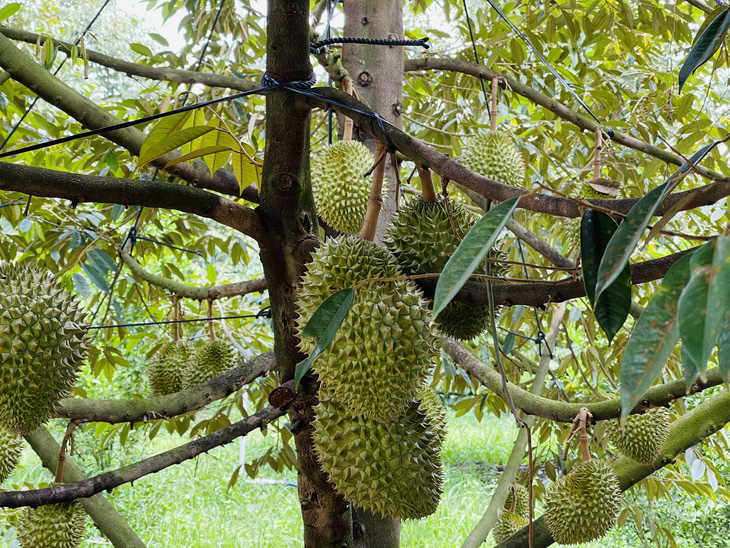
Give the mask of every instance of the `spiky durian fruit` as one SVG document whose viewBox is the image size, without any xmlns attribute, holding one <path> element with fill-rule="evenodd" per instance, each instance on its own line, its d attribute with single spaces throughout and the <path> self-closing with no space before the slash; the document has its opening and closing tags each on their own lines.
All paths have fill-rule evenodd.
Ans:
<svg viewBox="0 0 730 548">
<path fill-rule="evenodd" d="M 501 131 L 486 131 L 470 138 L 466 146 L 461 161 L 469 169 L 486 177 L 502 183 L 521 188 L 525 186 L 525 164 L 522 156 L 512 137 L 508 133 Z"/>
<path fill-rule="evenodd" d="M 356 505 L 372 512 L 400 519 L 418 519 L 431 514 L 436 510 L 442 493 L 443 475 L 436 434 L 431 429 L 426 415 L 415 402 L 408 407 L 403 415 L 389 422 L 380 422 L 352 414 L 343 406 L 337 403 L 325 392 L 321 397 L 319 405 L 315 407 L 316 418 L 312 439 L 323 470 L 341 494 Z"/>
<path fill-rule="evenodd" d="M 502 542 L 524 527 L 528 525 L 529 521 L 526 517 L 510 511 L 503 511 L 499 517 L 494 527 L 494 541 L 498 544 Z"/>
<path fill-rule="evenodd" d="M 449 201 L 449 213 L 442 198 L 435 202 L 425 202 L 419 197 L 405 204 L 395 216 L 384 240 L 385 247 L 392 253 L 401 269 L 410 274 L 440 273 L 461 242 L 454 232 L 454 228 L 462 239 L 477 220 L 477 216 L 458 203 Z M 458 301 L 451 301 L 435 320 L 438 327 L 444 334 L 460 339 L 471 339 L 485 331 L 489 326 L 490 316 L 489 307 L 482 305 L 471 305 Z M 506 270 L 497 263 L 492 262 L 491 273 L 494 276 L 504 275 Z M 486 263 L 476 271 L 476 274 L 487 274 Z M 486 284 L 485 279 L 472 279 Z"/>
<path fill-rule="evenodd" d="M 370 192 L 370 180 L 364 176 L 374 162 L 373 154 L 359 141 L 339 141 L 322 149 L 311 160 L 311 173 L 312 187 L 318 214 L 328 224 L 339 232 L 349 234 L 357 234 L 362 227 Z"/>
<path fill-rule="evenodd" d="M 439 448 L 441 448 L 445 442 L 448 431 L 447 415 L 443 403 L 437 394 L 429 388 L 425 387 L 418 392 L 417 398 L 420 402 L 420 407 L 426 415 L 436 439 Z"/>
<path fill-rule="evenodd" d="M 183 383 L 191 362 L 194 350 L 189 344 L 182 341 L 166 343 L 151 359 L 147 369 L 147 373 L 153 395 L 165 395 L 174 393 L 183 389 Z"/>
<path fill-rule="evenodd" d="M 35 508 L 26 508 L 17 526 L 17 536 L 20 548 L 77 548 L 81 545 L 86 525 L 86 512 L 78 499 L 71 502 L 45 505 Z"/>
<path fill-rule="evenodd" d="M 606 432 L 610 440 L 622 454 L 640 463 L 647 464 L 652 464 L 658 459 L 668 436 L 670 420 L 670 413 L 665 407 L 650 408 L 646 413 L 630 415 L 625 421 L 623 431 L 618 420 L 608 421 Z"/>
<path fill-rule="evenodd" d="M 398 417 L 415 398 L 432 366 L 436 350 L 435 338 L 431 332 L 431 314 L 421 293 L 413 283 L 401 280 L 384 282 L 373 280 L 356 289 L 353 304 L 329 347 L 317 357 L 312 366 L 335 400 L 345 405 L 353 413 L 374 419 L 387 421 Z M 315 348 L 315 339 L 301 336 L 302 330 L 324 300 L 338 290 L 350 288 L 367 279 L 401 277 L 391 255 L 371 242 L 349 236 L 328 240 L 313 255 L 303 280 L 298 304 L 300 317 L 298 323 L 302 352 L 309 353 Z"/>
<path fill-rule="evenodd" d="M 0 485 L 8 478 L 15 468 L 23 452 L 23 437 L 9 432 L 3 428 L 0 428 Z"/>
<path fill-rule="evenodd" d="M 527 516 L 529 508 L 529 493 L 527 488 L 520 484 L 514 484 L 510 489 L 509 493 L 504 506 L 505 510 L 513 511 L 521 516 Z M 513 500 L 514 502 L 514 511 L 513 508 Z"/>
<path fill-rule="evenodd" d="M 567 475 L 561 477 L 550 487 L 543 500 L 545 509 L 544 516 L 549 530 L 556 541 L 561 544 L 574 544 L 586 542 L 602 537 L 615 525 L 619 513 L 622 495 L 617 477 L 610 465 L 602 461 L 594 459 L 579 464 Z"/>
<path fill-rule="evenodd" d="M 89 345 L 84 315 L 74 297 L 63 288 L 50 273 L 27 265 L 0 262 L 0 426 L 16 434 L 23 434 L 35 430 L 53 415 L 58 401 L 70 393 L 77 379 L 77 371 L 87 352 Z"/>
<path fill-rule="evenodd" d="M 576 198 L 591 199 L 618 199 L 623 197 L 622 187 L 622 183 L 613 179 L 603 178 L 596 178 L 585 182 L 572 192 L 572 196 Z M 567 239 L 571 246 L 580 247 L 580 234 L 581 218 L 569 218 L 565 220 L 564 227 Z"/>
<path fill-rule="evenodd" d="M 235 365 L 236 355 L 235 349 L 229 343 L 219 340 L 207 342 L 195 352 L 191 360 L 190 365 L 184 372 L 182 387 L 183 389 L 193 387 L 203 383 L 220 375 Z"/>
</svg>

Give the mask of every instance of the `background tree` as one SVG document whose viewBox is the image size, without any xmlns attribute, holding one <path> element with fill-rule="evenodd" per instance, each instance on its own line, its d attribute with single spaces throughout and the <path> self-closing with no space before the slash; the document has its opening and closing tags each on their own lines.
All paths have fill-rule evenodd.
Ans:
<svg viewBox="0 0 730 548">
<path fill-rule="evenodd" d="M 306 546 L 350 545 L 353 533 L 350 507 L 320 469 L 310 439 L 318 383 L 310 373 L 294 392 L 288 383 L 302 358 L 295 333 L 297 291 L 311 253 L 328 227 L 319 227 L 311 190 L 308 155 L 328 141 L 328 108 L 353 119 L 359 136 L 389 144 L 399 155 L 385 167 L 394 184 L 396 167 L 406 195 L 419 193 L 423 182 L 410 171 L 427 167 L 453 198 L 476 210 L 523 195 L 499 245 L 509 258 L 507 278 L 491 287 L 500 332 L 465 345 L 448 339 L 430 383 L 461 413 L 509 414 L 511 404 L 524 413 L 531 436 L 529 465 L 521 470 L 529 437 L 522 429 L 489 508 L 464 545 L 477 546 L 489 535 L 516 475 L 542 500 L 547 485 L 576 463 L 561 454 L 574 418 L 585 405 L 595 420 L 592 450 L 600 459 L 613 451 L 606 443 L 605 421 L 632 410 L 669 405 L 674 421 L 662 454 L 652 465 L 637 465 L 623 457 L 614 464 L 622 491 L 640 483 L 652 503 L 678 488 L 712 498 L 729 494 L 721 473 L 727 444 L 722 431 L 730 417 L 726 391 L 718 387 L 728 374 L 723 337 L 708 369 L 686 352 L 707 346 L 681 326 L 705 320 L 686 307 L 680 309 L 681 345 L 668 347 L 669 358 L 661 371 L 628 366 L 639 351 L 661 353 L 654 338 L 628 340 L 644 310 L 670 266 L 690 250 L 727 231 L 725 200 L 730 191 L 723 143 L 692 161 L 691 175 L 658 205 L 644 247 L 622 246 L 632 256 L 630 274 L 618 284 L 620 299 L 630 296 L 632 317 L 625 321 L 606 298 L 593 315 L 579 265 L 601 259 L 600 238 L 585 238 L 581 262 L 570 219 L 594 208 L 620 219 L 701 147 L 725 136 L 724 51 L 686 82 L 680 95 L 675 80 L 699 25 L 713 10 L 699 1 L 667 7 L 659 3 L 591 2 L 511 6 L 507 14 L 523 35 L 518 35 L 489 6 L 464 2 L 416 2 L 406 6 L 401 27 L 400 4 L 348 0 L 344 7 L 344 32 L 347 36 L 430 38 L 431 50 L 348 44 L 341 55 L 318 51 L 316 75 L 331 77 L 334 89 L 316 86 L 305 94 L 280 86 L 258 93 L 262 73 L 280 83 L 306 81 L 312 76 L 310 40 L 325 27 L 334 2 L 270 1 L 265 19 L 257 3 L 148 1 L 166 17 L 179 16 L 185 47 L 173 52 L 163 36 L 108 22 L 80 37 L 54 22 L 45 4 L 10 4 L 0 9 L 0 83 L 4 161 L 0 163 L 0 259 L 33 262 L 53 272 L 85 301 L 90 323 L 94 328 L 88 368 L 73 397 L 58 405 L 58 418 L 91 424 L 98 439 L 123 443 L 146 423 L 150 438 L 162 429 L 191 435 L 193 440 L 173 450 L 83 482 L 81 472 L 66 464 L 66 486 L 0 494 L 0 505 L 14 507 L 88 497 L 186 460 L 264 426 L 281 438 L 279 449 L 245 467 L 251 477 L 263 466 L 296 467 Z M 144 364 L 164 344 L 168 327 L 128 325 L 173 318 L 206 319 L 210 301 L 217 316 L 232 316 L 217 327 L 241 348 L 245 363 L 199 387 L 167 396 L 147 398 Z M 472 172 L 459 163 L 469 137 L 489 127 L 489 93 L 494 79 L 501 89 L 496 111 L 498 124 L 512 133 L 527 164 L 527 185 L 520 189 Z M 211 99 L 224 99 L 187 117 L 177 130 L 205 126 L 194 140 L 170 141 L 177 134 L 149 121 L 19 153 L 26 145 L 108 127 Z M 120 547 L 141 543 L 96 496 L 84 504 L 102 531 Z M 623 198 L 588 202 L 576 200 L 590 175 L 621 181 Z M 26 437 L 48 466 L 56 466 L 58 450 L 42 429 Z M 457 298 L 474 305 L 490 302 L 483 284 L 467 284 Z M 398 524 L 372 521 L 365 534 L 384 534 L 396 545 Z M 554 542 L 541 518 L 533 525 L 534 547 Z M 183 326 L 185 338 L 206 339 L 208 326 L 203 322 Z M 656 542 L 676 542 L 666 523 L 650 528 Z M 618 520 L 643 522 L 639 508 L 628 505 Z M 75 17 L 77 2 L 57 4 L 58 18 Z M 527 547 L 527 527 L 501 545 Z M 266 403 L 271 391 L 281 385 L 291 401 Z M 170 161 L 212 146 L 217 150 L 187 162 Z M 436 280 L 419 280 L 424 293 L 432 297 Z M 492 368 L 500 344 L 504 377 Z M 379 123 L 366 108 L 372 108 L 391 124 Z M 354 88 L 365 105 L 340 90 Z M 394 206 L 397 194 L 393 183 L 386 199 Z M 70 59 L 55 76 L 51 73 L 67 55 Z M 547 58 L 536 58 L 526 39 Z M 252 94 L 226 100 L 232 91 Z M 697 445 L 688 461 L 681 453 Z M 261 317 L 270 305 L 271 323 Z"/>
</svg>

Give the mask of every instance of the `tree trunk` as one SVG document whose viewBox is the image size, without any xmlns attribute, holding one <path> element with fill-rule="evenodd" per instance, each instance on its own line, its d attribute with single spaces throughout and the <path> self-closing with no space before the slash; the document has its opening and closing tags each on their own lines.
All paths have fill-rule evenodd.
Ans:
<svg viewBox="0 0 730 548">
<path fill-rule="evenodd" d="M 296 364 L 305 357 L 296 349 L 298 340 L 295 333 L 296 305 L 299 280 L 317 243 L 317 217 L 311 190 L 309 167 L 310 123 L 309 111 L 298 108 L 292 92 L 277 90 L 266 94 L 266 141 L 260 206 L 257 210 L 267 233 L 267 239 L 260 244 L 260 255 L 268 284 L 275 338 L 275 349 L 281 381 L 292 379 Z M 304 545 L 309 548 L 350 546 L 352 542 L 352 526 L 350 506 L 333 488 L 320 468 L 311 441 L 311 423 L 314 418 L 312 407 L 316 402 L 316 381 L 310 376 L 303 380 L 299 388 L 300 396 L 289 412 L 298 458 L 298 487 L 304 527 Z M 269 0 L 267 38 L 267 75 L 280 82 L 302 81 L 311 78 L 312 69 L 309 59 L 309 0 Z"/>
</svg>

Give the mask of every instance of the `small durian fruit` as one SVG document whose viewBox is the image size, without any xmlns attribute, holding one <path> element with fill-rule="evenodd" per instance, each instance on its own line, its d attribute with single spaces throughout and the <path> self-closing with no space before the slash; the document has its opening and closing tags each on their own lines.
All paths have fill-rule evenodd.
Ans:
<svg viewBox="0 0 730 548">
<path fill-rule="evenodd" d="M 516 513 L 507 510 L 502 511 L 495 525 L 493 534 L 495 543 L 499 544 L 521 529 L 528 525 L 529 521 L 528 518 Z"/>
<path fill-rule="evenodd" d="M 195 352 L 191 360 L 190 366 L 186 369 L 182 384 L 182 389 L 194 387 L 220 375 L 235 365 L 236 359 L 236 351 L 231 345 L 224 341 L 218 340 L 207 342 Z"/>
<path fill-rule="evenodd" d="M 353 304 L 330 345 L 314 360 L 312 367 L 335 400 L 345 405 L 352 413 L 372 419 L 386 421 L 399 417 L 413 400 L 433 366 L 436 350 L 436 340 L 431 331 L 431 313 L 421 292 L 412 282 L 403 280 L 383 282 L 375 280 L 356 288 Z M 354 287 L 359 282 L 375 278 L 402 277 L 389 253 L 371 242 L 354 237 L 340 237 L 326 241 L 314 254 L 303 279 L 298 304 L 300 317 L 297 322 L 301 350 L 308 354 L 314 350 L 316 339 L 301 336 L 302 330 L 323 301 L 338 290 Z"/>
<path fill-rule="evenodd" d="M 524 160 L 512 136 L 502 131 L 485 131 L 470 138 L 465 147 L 461 162 L 466 167 L 476 173 L 501 183 L 520 188 L 524 188 L 526 177 Z"/>
<path fill-rule="evenodd" d="M 165 395 L 175 393 L 183 389 L 183 383 L 191 362 L 194 350 L 188 343 L 181 341 L 166 343 L 151 359 L 148 365 L 147 372 L 151 389 L 153 395 Z"/>
<path fill-rule="evenodd" d="M 313 156 L 311 163 L 311 172 L 312 188 L 317 209 L 319 216 L 334 229 L 344 234 L 357 234 L 362 228 L 370 192 L 370 179 L 364 176 L 374 162 L 374 157 L 367 147 L 358 141 L 340 141 L 326 147 Z"/>
<path fill-rule="evenodd" d="M 439 448 L 442 447 L 446 439 L 448 431 L 447 415 L 443 404 L 439 396 L 430 388 L 424 387 L 418 393 L 417 398 L 420 402 L 420 406 L 427 418 L 435 435 L 436 440 Z"/>
<path fill-rule="evenodd" d="M 527 488 L 520 484 L 515 484 L 511 486 L 507 499 L 504 506 L 505 510 L 513 511 L 521 516 L 527 516 L 529 509 L 529 492 Z M 513 508 L 513 500 L 514 502 L 514 511 Z"/>
<path fill-rule="evenodd" d="M 51 273 L 28 265 L 0 262 L 0 426 L 13 433 L 24 434 L 33 431 L 53 416 L 59 400 L 70 394 L 76 382 L 78 370 L 88 351 L 89 344 L 84 315 L 74 297 L 59 284 Z"/>
<path fill-rule="evenodd" d="M 441 272 L 451 256 L 460 244 L 460 240 L 454 233 L 454 228 L 462 239 L 479 218 L 459 203 L 450 201 L 448 213 L 443 199 L 433 202 L 426 202 L 421 198 L 415 198 L 406 203 L 394 217 L 384 240 L 385 246 L 393 255 L 400 268 L 409 274 L 424 274 Z M 484 305 L 471 305 L 458 301 L 451 301 L 435 320 L 440 332 L 455 338 L 465 340 L 471 339 L 481 334 L 489 327 L 490 317 L 489 307 Z M 498 263 L 492 262 L 490 271 L 492 276 L 503 276 L 507 270 Z M 475 273 L 480 274 L 487 274 L 486 262 Z M 499 256 L 499 251 L 494 249 L 491 257 Z M 473 281 L 487 283 L 485 279 L 474 278 Z"/>
<path fill-rule="evenodd" d="M 623 431 L 618 420 L 607 421 L 606 432 L 610 440 L 620 453 L 642 464 L 652 464 L 658 459 L 668 436 L 670 420 L 670 412 L 663 407 L 650 408 L 645 414 L 633 414 L 625 419 Z"/>
<path fill-rule="evenodd" d="M 0 485 L 8 478 L 15 468 L 23 452 L 23 437 L 7 431 L 3 428 L 0 428 Z"/>
<path fill-rule="evenodd" d="M 312 438 L 322 468 L 339 493 L 358 507 L 390 517 L 404 519 L 420 519 L 436 511 L 442 492 L 443 474 L 436 433 L 432 431 L 425 413 L 415 401 L 405 411 L 403 415 L 390 422 L 382 422 L 351 414 L 345 407 L 336 402 L 324 391 L 315 409 L 316 417 Z"/>
<path fill-rule="evenodd" d="M 79 499 L 70 502 L 45 505 L 35 508 L 26 508 L 17 525 L 17 537 L 20 548 L 78 548 L 82 542 L 86 525 L 86 513 Z M 57 485 L 53 482 L 50 486 Z"/>
<path fill-rule="evenodd" d="M 559 478 L 550 488 L 543 499 L 545 520 L 554 540 L 561 544 L 575 544 L 587 542 L 604 536 L 615 524 L 619 514 L 622 495 L 617 477 L 611 466 L 600 460 L 593 459 L 579 464 L 568 474 Z"/>
</svg>

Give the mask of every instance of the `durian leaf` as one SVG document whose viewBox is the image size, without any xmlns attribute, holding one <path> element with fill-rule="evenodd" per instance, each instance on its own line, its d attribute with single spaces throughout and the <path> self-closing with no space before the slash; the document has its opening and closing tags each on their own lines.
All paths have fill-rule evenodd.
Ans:
<svg viewBox="0 0 730 548">
<path fill-rule="evenodd" d="M 584 214 L 581 221 L 581 250 L 583 279 L 586 293 L 597 320 L 610 342 L 618 331 L 622 327 L 628 316 L 631 304 L 631 273 L 628 263 L 616 279 L 604 292 L 599 300 L 595 301 L 595 288 L 597 280 L 599 263 L 613 234 L 617 228 L 617 224 L 611 216 L 599 211 L 588 209 Z"/>
<path fill-rule="evenodd" d="M 167 153 L 176 149 L 180 146 L 212 131 L 214 128 L 207 126 L 194 126 L 166 135 L 161 139 L 157 140 L 151 145 L 145 149 L 140 151 L 139 167 Z M 151 132 L 145 141 L 145 144 L 153 135 Z"/>
<path fill-rule="evenodd" d="M 106 293 L 109 289 L 108 285 L 106 281 L 102 275 L 90 264 L 86 262 L 82 264 L 82 269 L 87 275 L 94 284 L 100 289 Z"/>
<path fill-rule="evenodd" d="M 96 269 L 100 272 L 104 274 L 110 271 L 116 273 L 117 271 L 117 265 L 105 251 L 99 248 L 94 248 L 89 251 L 87 255 Z"/>
<path fill-rule="evenodd" d="M 723 327 L 718 344 L 718 361 L 719 369 L 723 378 L 727 380 L 730 376 L 730 308 L 726 313 L 724 329 Z"/>
<path fill-rule="evenodd" d="M 225 130 L 221 128 L 222 124 L 219 118 L 213 117 L 206 126 L 216 130 L 205 135 L 202 140 L 202 145 L 207 148 L 217 146 L 223 146 L 235 150 L 240 149 L 239 144 L 233 136 Z M 230 150 L 220 152 L 205 156 L 204 160 L 212 175 L 227 163 L 231 155 Z"/>
<path fill-rule="evenodd" d="M 692 276 L 679 299 L 678 308 L 680 336 L 682 340 L 683 348 L 697 366 L 700 373 L 704 374 L 712 350 L 716 346 L 725 323 L 726 314 L 730 300 L 730 237 L 719 236 L 696 251 L 691 262 Z"/>
<path fill-rule="evenodd" d="M 677 321 L 677 313 L 679 296 L 690 278 L 690 266 L 691 254 L 680 258 L 667 272 L 660 286 L 635 324 L 622 358 L 621 367 L 621 394 L 622 420 L 627 416 L 661 372 L 679 337 L 679 327 Z"/>
<path fill-rule="evenodd" d="M 683 344 L 680 349 L 680 358 L 685 376 L 686 392 L 690 393 L 691 388 L 699 372 L 700 374 L 699 368 L 693 359 L 691 355 L 687 354 L 687 347 Z"/>
<path fill-rule="evenodd" d="M 607 251 L 602 258 L 599 267 L 595 293 L 595 299 L 621 274 L 656 210 L 664 197 L 673 191 L 690 171 L 692 165 L 696 165 L 716 146 L 723 141 L 716 141 L 703 147 L 690 158 L 690 163 L 685 162 L 662 184 L 644 196 L 634 205 L 616 231 L 607 245 Z"/>
<path fill-rule="evenodd" d="M 192 111 L 192 115 L 188 117 L 185 123 L 180 129 L 185 129 L 189 127 L 200 126 L 206 126 L 205 110 L 203 108 L 199 108 Z M 181 154 L 186 155 L 203 147 L 202 142 L 202 136 L 180 146 Z"/>
<path fill-rule="evenodd" d="M 444 267 L 436 286 L 434 298 L 433 314 L 434 318 L 447 306 L 473 273 L 488 253 L 496 239 L 517 206 L 520 197 L 515 197 L 501 203 L 486 213 L 470 230 Z"/>
<path fill-rule="evenodd" d="M 260 168 L 252 163 L 251 162 L 246 155 L 236 150 L 232 157 L 232 167 L 239 186 L 239 192 L 241 192 L 251 184 L 255 184 L 259 190 L 260 184 Z"/>
<path fill-rule="evenodd" d="M 692 47 L 678 75 L 679 92 L 681 93 L 682 88 L 688 77 L 692 74 L 713 56 L 721 45 L 730 25 L 730 8 L 724 7 L 714 11 L 708 15 L 705 22 L 699 30 Z"/>
<path fill-rule="evenodd" d="M 218 145 L 209 147 L 200 148 L 169 161 L 164 167 L 164 170 L 179 163 L 212 154 L 224 151 L 233 151 L 234 149 L 230 147 Z"/>
<path fill-rule="evenodd" d="M 10 17 L 18 11 L 21 7 L 21 3 L 14 2 L 7 5 L 0 9 L 0 21 L 1 21 Z"/>
<path fill-rule="evenodd" d="M 89 297 L 89 285 L 87 279 L 79 273 L 73 273 L 72 277 L 75 289 L 82 297 L 87 298 Z"/>
<path fill-rule="evenodd" d="M 324 300 L 314 313 L 302 331 L 302 336 L 315 337 L 316 341 L 315 347 L 308 358 L 297 364 L 294 378 L 296 387 L 308 371 L 314 361 L 331 343 L 337 331 L 347 315 L 354 300 L 354 289 L 348 288 L 336 292 Z"/>
</svg>

